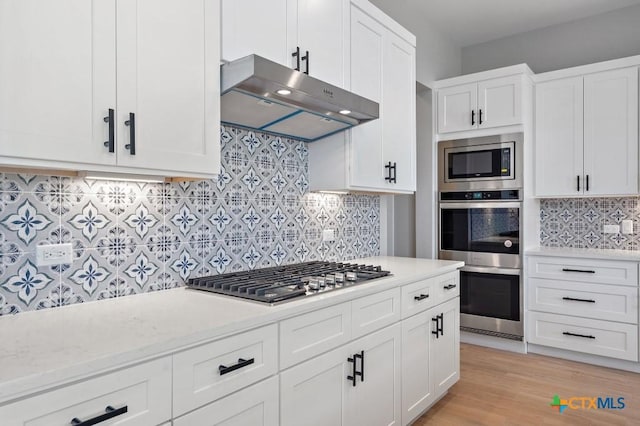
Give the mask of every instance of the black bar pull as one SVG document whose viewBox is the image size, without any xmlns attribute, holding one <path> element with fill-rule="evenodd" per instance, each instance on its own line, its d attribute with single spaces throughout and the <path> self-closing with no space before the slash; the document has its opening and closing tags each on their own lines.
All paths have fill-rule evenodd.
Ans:
<svg viewBox="0 0 640 426">
<path fill-rule="evenodd" d="M 479 125 L 482 125 L 483 122 L 482 117 L 482 111 L 483 110 L 479 109 Z"/>
<path fill-rule="evenodd" d="M 444 320 L 444 314 L 442 313 L 438 315 L 439 321 L 439 325 L 440 323 L 438 330 L 440 334 L 440 336 L 443 336 L 444 334 L 443 328 Z"/>
<path fill-rule="evenodd" d="M 397 183 L 397 164 L 395 161 L 393 164 L 393 183 Z"/>
<path fill-rule="evenodd" d="M 130 155 L 135 155 L 136 153 L 135 138 L 135 114 L 133 113 L 129 113 L 129 120 L 127 120 L 123 123 L 127 126 L 129 126 L 130 134 L 130 140 L 128 145 L 127 143 L 124 147 L 130 151 Z"/>
<path fill-rule="evenodd" d="M 296 71 L 300 71 L 300 48 L 298 45 L 296 48 L 296 51 L 292 53 L 292 57 L 296 58 L 296 65 L 295 69 Z"/>
<path fill-rule="evenodd" d="M 578 337 L 592 339 L 596 339 L 596 337 L 592 335 L 587 335 L 579 334 L 568 332 L 563 332 L 562 334 L 564 335 Z"/>
<path fill-rule="evenodd" d="M 472 126 L 475 125 L 475 110 L 472 110 L 471 113 L 471 122 Z"/>
<path fill-rule="evenodd" d="M 240 358 L 239 358 L 237 364 L 228 367 L 223 365 L 219 365 L 219 373 L 220 375 L 224 375 L 244 367 L 252 364 L 255 362 L 254 358 L 249 359 L 247 360 Z"/>
<path fill-rule="evenodd" d="M 306 70 L 303 72 L 308 75 L 309 74 L 310 66 L 309 61 L 310 55 L 308 50 L 307 49 L 305 56 L 302 56 L 301 60 L 306 62 Z"/>
<path fill-rule="evenodd" d="M 439 333 L 440 329 L 439 324 L 439 316 L 435 316 L 437 317 L 432 317 L 432 322 L 435 322 L 435 331 L 431 331 L 432 335 L 435 335 L 437 339 L 438 337 L 439 339 Z"/>
<path fill-rule="evenodd" d="M 562 300 L 571 301 L 583 302 L 590 303 L 596 303 L 596 301 L 592 299 L 584 299 L 568 297 L 562 297 Z"/>
<path fill-rule="evenodd" d="M 420 301 L 425 299 L 428 298 L 429 298 L 429 294 L 421 294 L 418 296 L 414 296 L 414 300 L 416 301 Z"/>
<path fill-rule="evenodd" d="M 449 284 L 451 285 L 447 285 L 443 287 L 445 290 L 449 290 L 453 289 L 457 287 L 457 285 L 453 284 Z"/>
<path fill-rule="evenodd" d="M 98 424 L 121 415 L 128 412 L 128 406 L 124 406 L 120 408 L 116 409 L 110 405 L 105 408 L 105 413 L 84 421 L 80 420 L 79 418 L 75 417 L 69 423 L 74 426 L 89 426 Z"/>
<path fill-rule="evenodd" d="M 394 163 L 388 162 L 386 166 L 385 164 L 385 169 L 387 169 L 387 172 L 388 176 L 384 177 L 386 178 L 384 179 L 390 183 L 397 183 L 397 164 L 395 161 Z"/>
<path fill-rule="evenodd" d="M 586 175 L 586 191 L 589 191 L 589 175 Z"/>
<path fill-rule="evenodd" d="M 563 268 L 562 271 L 564 272 L 568 272 L 585 273 L 594 274 L 597 272 L 594 270 L 584 270 L 567 268 Z"/>
<path fill-rule="evenodd" d="M 577 190 L 579 193 L 580 189 L 580 177 L 578 174 L 577 179 Z"/>
<path fill-rule="evenodd" d="M 104 141 L 104 146 L 107 147 L 110 153 L 115 153 L 115 126 L 114 113 L 114 109 L 108 109 L 108 116 L 104 117 L 103 119 L 106 124 L 107 122 L 109 126 L 108 131 L 108 141 Z"/>
<path fill-rule="evenodd" d="M 348 376 L 347 377 L 348 380 L 352 381 L 352 387 L 356 387 L 357 382 L 356 381 L 357 377 L 356 366 L 356 359 L 354 354 L 353 356 L 348 358 L 348 362 L 352 363 L 352 374 Z"/>
<path fill-rule="evenodd" d="M 364 382 L 364 350 L 363 350 L 358 354 L 354 354 L 354 364 L 355 366 L 355 361 L 356 359 L 360 359 L 360 371 L 355 371 L 354 369 L 354 376 L 360 376 L 361 380 L 361 382 Z"/>
</svg>

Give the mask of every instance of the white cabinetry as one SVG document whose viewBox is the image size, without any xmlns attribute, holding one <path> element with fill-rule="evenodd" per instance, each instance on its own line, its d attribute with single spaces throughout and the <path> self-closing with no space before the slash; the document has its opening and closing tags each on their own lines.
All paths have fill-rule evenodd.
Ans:
<svg viewBox="0 0 640 426">
<path fill-rule="evenodd" d="M 410 193 L 415 191 L 416 182 L 415 65 L 415 37 L 369 3 L 361 0 L 352 0 L 350 7 L 350 31 L 345 33 L 348 56 L 346 67 L 347 71 L 347 88 L 360 95 L 380 103 L 380 118 L 352 129 L 346 136 L 342 135 L 309 145 L 310 165 L 310 186 L 312 190 L 350 190 L 397 193 Z"/>
<path fill-rule="evenodd" d="M 215 176 L 219 169 L 219 0 L 111 0 L 88 2 L 55 0 L 44 4 L 29 0 L 10 3 L 10 9 L 0 17 L 0 164 L 12 166 L 154 174 L 173 176 Z"/>
<path fill-rule="evenodd" d="M 530 256 L 527 260 L 527 298 L 528 302 L 527 325 L 527 341 L 534 344 L 630 361 L 638 361 L 638 264 L 634 262 L 537 256 Z"/>
<path fill-rule="evenodd" d="M 638 72 L 636 67 L 626 68 L 538 83 L 536 87 L 535 105 L 535 195 L 542 197 L 582 195 L 617 195 L 636 194 L 638 190 Z"/>
<path fill-rule="evenodd" d="M 437 101 L 438 133 L 446 133 L 521 124 L 523 120 L 522 96 L 523 86 L 523 75 L 515 75 L 490 79 L 477 82 L 440 88 L 437 92 Z"/>
</svg>

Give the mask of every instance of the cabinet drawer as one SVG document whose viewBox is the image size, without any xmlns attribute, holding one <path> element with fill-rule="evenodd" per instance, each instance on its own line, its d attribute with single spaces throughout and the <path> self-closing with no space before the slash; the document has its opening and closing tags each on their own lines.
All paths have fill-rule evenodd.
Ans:
<svg viewBox="0 0 640 426">
<path fill-rule="evenodd" d="M 29 425 L 34 426 L 69 425 L 74 418 L 84 421 L 106 414 L 108 406 L 115 409 L 111 420 L 105 420 L 103 424 L 134 425 L 157 425 L 171 419 L 171 357 L 161 359 L 125 369 L 102 376 L 89 379 L 79 383 L 0 407 L 0 424 L 7 426 Z M 126 412 L 117 415 L 125 408 Z"/>
<path fill-rule="evenodd" d="M 528 297 L 529 309 L 537 311 L 578 316 L 589 318 L 623 322 L 638 324 L 638 291 L 637 287 L 590 284 L 566 281 L 561 281 L 530 278 L 528 284 Z"/>
<path fill-rule="evenodd" d="M 638 286 L 638 266 L 636 262 L 590 259 L 563 258 L 557 257 L 538 257 L 532 256 L 528 258 L 528 270 L 527 275 L 531 277 L 572 281 L 576 281 L 588 283 L 611 284 L 634 286 Z"/>
<path fill-rule="evenodd" d="M 173 426 L 231 425 L 262 426 L 274 426 L 279 424 L 279 394 L 278 377 L 273 377 L 253 385 L 234 394 L 199 409 L 173 421 Z"/>
<path fill-rule="evenodd" d="M 528 312 L 528 342 L 563 349 L 638 362 L 638 325 L 633 325 L 573 317 L 561 315 L 533 312 Z"/>
<path fill-rule="evenodd" d="M 273 324 L 197 347 L 174 355 L 173 360 L 173 416 L 178 416 L 188 411 L 225 396 L 237 390 L 277 373 L 277 326 Z"/>
<path fill-rule="evenodd" d="M 406 318 L 434 306 L 443 301 L 459 296 L 459 271 L 449 273 L 403 286 L 401 290 L 401 302 L 402 318 Z"/>
<path fill-rule="evenodd" d="M 400 289 L 396 288 L 361 298 L 353 301 L 351 306 L 352 312 L 352 339 L 359 337 L 384 327 L 400 320 Z"/>
<path fill-rule="evenodd" d="M 294 317 L 280 322 L 280 368 L 283 369 L 345 343 L 351 340 L 351 301 L 342 304 Z"/>
</svg>

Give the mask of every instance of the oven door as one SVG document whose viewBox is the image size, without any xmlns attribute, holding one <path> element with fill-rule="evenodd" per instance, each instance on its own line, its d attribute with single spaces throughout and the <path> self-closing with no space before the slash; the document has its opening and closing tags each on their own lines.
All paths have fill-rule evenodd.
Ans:
<svg viewBox="0 0 640 426">
<path fill-rule="evenodd" d="M 440 206 L 439 229 L 439 259 L 464 260 L 467 264 L 496 267 L 521 268 L 521 249 L 520 242 L 521 214 L 522 202 L 462 202 L 456 203 L 442 202 Z"/>
<path fill-rule="evenodd" d="M 471 331 L 477 331 L 509 337 L 523 337 L 523 311 L 522 278 L 520 269 L 466 266 L 461 269 L 460 276 L 460 321 L 461 327 L 472 329 Z"/>
</svg>

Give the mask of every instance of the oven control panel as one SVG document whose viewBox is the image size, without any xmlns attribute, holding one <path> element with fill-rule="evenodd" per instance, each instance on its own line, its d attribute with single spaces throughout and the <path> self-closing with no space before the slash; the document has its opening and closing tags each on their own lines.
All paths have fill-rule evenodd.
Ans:
<svg viewBox="0 0 640 426">
<path fill-rule="evenodd" d="M 440 201 L 472 201 L 495 200 L 520 200 L 520 190 L 498 190 L 496 191 L 471 191 L 449 192 L 440 192 Z"/>
</svg>

